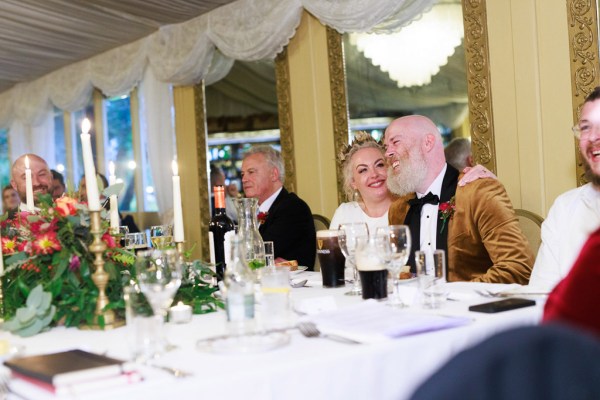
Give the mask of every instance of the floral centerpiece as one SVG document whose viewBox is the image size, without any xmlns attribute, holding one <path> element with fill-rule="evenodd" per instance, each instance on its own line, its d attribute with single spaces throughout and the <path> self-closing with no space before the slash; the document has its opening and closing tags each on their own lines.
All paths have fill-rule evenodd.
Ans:
<svg viewBox="0 0 600 400">
<path fill-rule="evenodd" d="M 0 220 L 2 250 L 5 268 L 2 278 L 4 324 L 3 328 L 24 336 L 34 335 L 48 326 L 60 324 L 70 326 L 91 325 L 94 319 L 98 289 L 92 280 L 93 266 L 93 254 L 87 249 L 93 239 L 90 231 L 89 212 L 87 206 L 70 197 L 62 197 L 53 202 L 50 195 L 39 197 L 39 210 L 35 213 L 19 212 L 10 218 L 6 215 Z M 114 310 L 120 318 L 124 317 L 123 287 L 135 282 L 135 255 L 122 247 L 109 232 L 108 224 L 103 217 L 103 240 L 107 247 L 104 257 L 104 268 L 110 278 L 105 290 L 109 301 L 106 308 Z M 212 312 L 223 305 L 212 296 L 216 289 L 207 283 L 212 274 L 205 263 L 195 261 L 185 263 L 185 279 L 175 299 L 191 305 L 196 313 Z"/>
</svg>

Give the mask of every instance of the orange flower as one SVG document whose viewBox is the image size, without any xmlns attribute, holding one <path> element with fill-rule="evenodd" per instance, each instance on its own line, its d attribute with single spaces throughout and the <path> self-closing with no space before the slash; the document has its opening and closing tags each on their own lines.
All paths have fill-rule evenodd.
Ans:
<svg viewBox="0 0 600 400">
<path fill-rule="evenodd" d="M 37 254 L 51 254 L 62 249 L 61 245 L 55 232 L 48 232 L 37 237 L 33 242 L 33 251 Z"/>
<path fill-rule="evenodd" d="M 17 251 L 17 247 L 18 243 L 17 243 L 16 239 L 12 238 L 2 237 L 1 245 L 3 254 L 13 254 Z"/>
<path fill-rule="evenodd" d="M 56 199 L 56 209 L 61 216 L 68 216 L 77 214 L 77 210 L 75 206 L 78 204 L 78 200 L 65 196 Z"/>
</svg>

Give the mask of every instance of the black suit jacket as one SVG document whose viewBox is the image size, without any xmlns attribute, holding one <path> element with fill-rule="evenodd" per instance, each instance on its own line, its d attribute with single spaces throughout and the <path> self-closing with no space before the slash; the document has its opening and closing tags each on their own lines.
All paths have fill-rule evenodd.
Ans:
<svg viewBox="0 0 600 400">
<path fill-rule="evenodd" d="M 281 191 L 268 211 L 267 217 L 264 223 L 259 226 L 259 231 L 264 241 L 274 241 L 275 257 L 280 257 L 289 260 L 297 260 L 300 266 L 306 266 L 313 271 L 316 254 L 316 233 L 311 211 L 308 205 L 294 193 L 290 193 L 283 187 Z"/>
</svg>

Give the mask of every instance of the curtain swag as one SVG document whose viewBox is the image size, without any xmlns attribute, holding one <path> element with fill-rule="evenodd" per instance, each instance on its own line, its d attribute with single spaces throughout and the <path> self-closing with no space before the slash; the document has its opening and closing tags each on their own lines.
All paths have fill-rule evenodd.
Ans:
<svg viewBox="0 0 600 400">
<path fill-rule="evenodd" d="M 432 7 L 435 0 L 239 0 L 183 23 L 164 26 L 154 33 L 142 39 L 57 70 L 31 82 L 18 84 L 9 90 L 0 94 L 0 128 L 8 127 L 15 121 L 34 126 L 42 124 L 53 105 L 65 111 L 75 111 L 87 104 L 95 86 L 108 96 L 126 94 L 140 83 L 148 65 L 158 80 L 175 85 L 190 85 L 204 79 L 208 82 L 215 82 L 227 74 L 235 59 L 249 61 L 273 58 L 288 44 L 300 22 L 303 10 L 307 10 L 322 22 L 341 32 L 389 32 L 396 31 L 407 25 Z"/>
</svg>

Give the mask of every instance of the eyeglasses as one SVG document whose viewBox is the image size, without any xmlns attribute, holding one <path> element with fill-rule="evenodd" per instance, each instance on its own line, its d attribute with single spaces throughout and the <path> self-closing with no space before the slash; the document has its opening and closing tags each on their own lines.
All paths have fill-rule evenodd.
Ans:
<svg viewBox="0 0 600 400">
<path fill-rule="evenodd" d="M 576 138 L 581 140 L 582 139 L 587 139 L 592 133 L 600 128 L 600 126 L 586 123 L 582 124 L 578 124 L 572 127 L 572 130 Z"/>
</svg>

